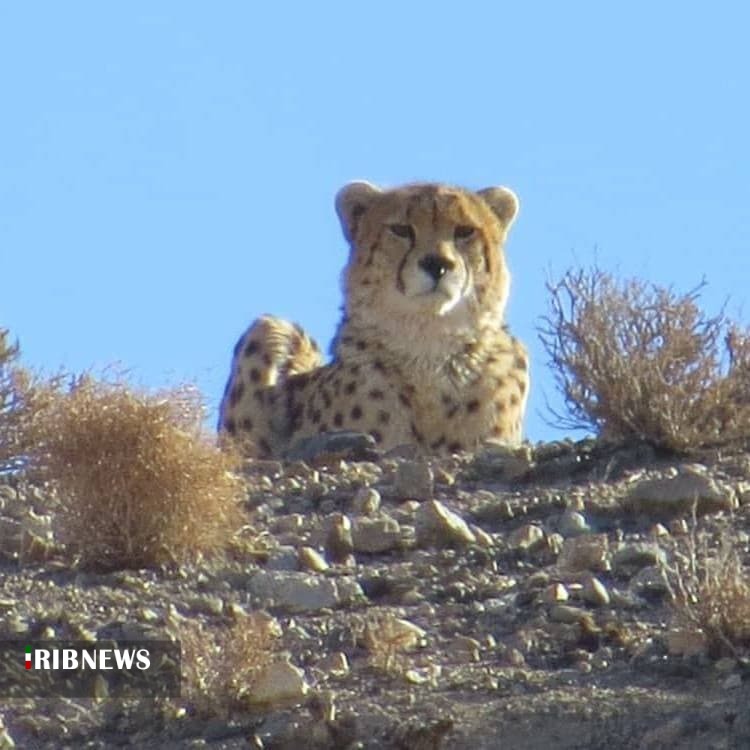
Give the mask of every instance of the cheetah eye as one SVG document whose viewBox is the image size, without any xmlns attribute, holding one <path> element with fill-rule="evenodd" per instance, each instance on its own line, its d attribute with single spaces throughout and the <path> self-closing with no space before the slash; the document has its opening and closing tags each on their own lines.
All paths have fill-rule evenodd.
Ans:
<svg viewBox="0 0 750 750">
<path fill-rule="evenodd" d="M 413 240 L 414 235 L 414 231 L 412 226 L 408 224 L 392 224 L 387 228 L 395 235 L 400 238 Z"/>
<path fill-rule="evenodd" d="M 474 227 L 466 225 L 460 225 L 455 228 L 454 233 L 454 238 L 457 240 L 462 240 L 467 239 L 474 235 L 475 231 L 476 231 Z"/>
</svg>

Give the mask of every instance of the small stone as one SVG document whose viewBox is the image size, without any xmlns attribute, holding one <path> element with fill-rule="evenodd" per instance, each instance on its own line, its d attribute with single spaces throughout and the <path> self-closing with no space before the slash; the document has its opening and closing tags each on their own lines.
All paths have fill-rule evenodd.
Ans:
<svg viewBox="0 0 750 750">
<path fill-rule="evenodd" d="M 274 528 L 277 533 L 296 533 L 302 531 L 305 525 L 305 517 L 299 513 L 293 513 L 275 519 L 274 524 Z"/>
<path fill-rule="evenodd" d="M 561 553 L 565 540 L 561 534 L 554 532 L 546 535 L 546 550 L 556 557 Z"/>
<path fill-rule="evenodd" d="M 662 566 L 647 566 L 638 571 L 632 578 L 630 582 L 630 588 L 636 595 L 648 598 L 659 598 L 667 596 L 670 592 L 669 582 L 665 571 Z"/>
<path fill-rule="evenodd" d="M 498 649 L 498 653 L 500 664 L 504 666 L 519 668 L 523 668 L 525 666 L 526 662 L 524 655 L 518 648 L 501 645 Z"/>
<path fill-rule="evenodd" d="M 558 530 L 562 536 L 567 538 L 581 535 L 591 530 L 584 515 L 577 511 L 569 509 L 565 511 L 560 519 L 558 526 Z"/>
<path fill-rule="evenodd" d="M 563 603 L 569 600 L 569 595 L 565 586 L 561 583 L 554 583 L 547 587 L 542 594 L 542 600 L 546 603 L 552 604 L 557 603 Z"/>
<path fill-rule="evenodd" d="M 475 524 L 469 524 L 469 528 L 476 538 L 476 543 L 480 546 L 488 549 L 494 547 L 495 541 L 491 534 L 485 531 L 480 527 Z"/>
<path fill-rule="evenodd" d="M 750 504 L 750 482 L 744 481 L 740 481 L 736 486 L 736 495 L 738 499 L 740 505 L 744 506 Z"/>
<path fill-rule="evenodd" d="M 305 679 L 305 674 L 303 670 L 285 661 L 279 661 L 271 664 L 264 668 L 253 684 L 247 696 L 250 703 L 267 707 L 276 707 L 292 705 L 299 702 L 309 691 L 309 686 Z"/>
<path fill-rule="evenodd" d="M 395 652 L 408 652 L 422 646 L 426 639 L 426 631 L 420 627 L 406 619 L 389 616 L 366 623 L 364 637 L 365 647 L 370 651 L 376 651 L 386 646 Z"/>
<path fill-rule="evenodd" d="M 597 578 L 593 576 L 589 576 L 584 580 L 582 592 L 582 598 L 588 603 L 594 606 L 606 606 L 610 604 L 610 595 L 605 585 Z"/>
<path fill-rule="evenodd" d="M 416 514 L 415 521 L 417 543 L 422 547 L 433 546 L 441 547 L 446 546 L 459 546 L 476 543 L 476 538 L 465 521 L 457 514 L 450 510 L 438 501 L 432 500 L 421 505 Z"/>
<path fill-rule="evenodd" d="M 285 571 L 299 570 L 299 562 L 298 553 L 294 546 L 286 545 L 282 545 L 273 550 L 270 555 L 266 564 L 267 570 L 287 570 Z"/>
<path fill-rule="evenodd" d="M 434 479 L 436 483 L 446 486 L 453 486 L 456 480 L 454 475 L 449 472 L 442 467 L 439 466 L 434 469 Z"/>
<path fill-rule="evenodd" d="M 544 531 L 540 526 L 533 524 L 524 524 L 509 535 L 508 542 L 511 548 L 517 550 L 522 551 L 531 550 L 544 542 Z"/>
<path fill-rule="evenodd" d="M 199 594 L 189 599 L 189 605 L 191 613 L 196 614 L 207 614 L 213 616 L 220 616 L 224 608 L 224 601 L 219 597 L 206 594 Z"/>
<path fill-rule="evenodd" d="M 375 439 L 370 435 L 353 431 L 336 431 L 323 433 L 310 437 L 298 439 L 289 449 L 284 457 L 288 460 L 296 461 L 312 461 L 323 456 L 335 456 L 351 460 L 371 460 L 377 456 Z"/>
<path fill-rule="evenodd" d="M 629 577 L 636 571 L 642 568 L 666 563 L 666 553 L 657 544 L 646 542 L 635 542 L 622 545 L 615 551 L 612 562 L 614 574 Z"/>
<path fill-rule="evenodd" d="M 371 554 L 376 554 L 399 548 L 402 541 L 402 535 L 399 523 L 394 519 L 388 516 L 373 519 L 361 518 L 355 521 L 352 530 L 352 538 L 355 551 Z"/>
<path fill-rule="evenodd" d="M 378 511 L 381 505 L 381 495 L 375 488 L 360 488 L 355 494 L 352 500 L 352 508 L 353 512 L 361 515 L 372 516 Z"/>
<path fill-rule="evenodd" d="M 321 554 L 316 550 L 309 546 L 303 546 L 298 551 L 298 558 L 300 567 L 305 570 L 309 570 L 315 572 L 323 572 L 329 569 L 329 565 Z"/>
<path fill-rule="evenodd" d="M 490 440 L 484 443 L 476 457 L 472 466 L 473 473 L 489 478 L 510 482 L 522 479 L 529 472 L 533 465 L 531 446 L 511 447 L 503 443 Z"/>
<path fill-rule="evenodd" d="M 312 612 L 335 607 L 342 603 L 353 594 L 364 596 L 353 581 L 355 589 L 350 586 L 346 596 L 341 587 L 343 581 L 300 572 L 275 571 L 261 570 L 253 575 L 249 580 L 248 585 L 250 592 L 261 600 L 262 606 L 276 606 L 291 612 Z"/>
<path fill-rule="evenodd" d="M 449 645 L 449 649 L 451 653 L 463 661 L 468 662 L 478 662 L 480 658 L 481 645 L 479 641 L 470 637 L 462 635 L 457 635 Z"/>
<path fill-rule="evenodd" d="M 675 477 L 649 479 L 641 481 L 632 488 L 622 502 L 624 508 L 634 513 L 644 514 L 657 519 L 668 520 L 677 516 L 691 513 L 695 507 L 697 515 L 734 510 L 737 506 L 737 499 L 731 489 L 720 486 L 715 480 L 693 467 L 681 467 Z"/>
<path fill-rule="evenodd" d="M 318 661 L 315 668 L 322 672 L 327 676 L 337 678 L 346 677 L 350 671 L 350 666 L 346 654 L 342 652 L 335 652 L 325 656 Z"/>
<path fill-rule="evenodd" d="M 8 734 L 7 730 L 2 723 L 2 719 L 0 719 L 0 750 L 13 750 L 16 746 L 16 744 L 12 737 Z"/>
<path fill-rule="evenodd" d="M 352 535 L 352 525 L 350 520 L 345 514 L 337 513 L 331 517 L 331 523 L 326 540 L 325 545 L 326 551 L 330 560 L 335 563 L 347 563 L 354 549 Z"/>
<path fill-rule="evenodd" d="M 59 546 L 55 544 L 50 536 L 41 536 L 27 530 L 24 530 L 21 540 L 20 547 L 20 558 L 23 564 L 40 564 L 48 561 L 58 553 L 61 552 Z"/>
<path fill-rule="evenodd" d="M 407 460 L 399 462 L 394 481 L 394 494 L 400 499 L 407 499 L 430 500 L 434 494 L 434 477 L 432 469 L 425 460 Z"/>
</svg>

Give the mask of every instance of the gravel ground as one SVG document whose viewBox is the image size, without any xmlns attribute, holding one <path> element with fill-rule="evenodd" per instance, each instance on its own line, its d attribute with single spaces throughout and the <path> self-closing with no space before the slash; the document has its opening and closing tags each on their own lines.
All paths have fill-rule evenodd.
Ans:
<svg viewBox="0 0 750 750">
<path fill-rule="evenodd" d="M 479 454 L 425 460 L 406 447 L 381 457 L 359 436 L 338 436 L 302 445 L 291 460 L 247 463 L 249 526 L 226 559 L 166 570 L 135 570 L 100 573 L 78 570 L 55 537 L 55 500 L 21 476 L 0 478 L 0 634 L 5 638 L 130 639 L 168 637 L 194 626 L 203 637 L 219 636 L 238 622 L 251 622 L 259 637 L 245 657 L 258 665 L 243 701 L 222 701 L 220 683 L 205 685 L 203 703 L 191 689 L 171 702 L 94 699 L 7 699 L 0 703 L 0 747 L 279 748 L 610 748 L 750 748 L 750 668 L 743 647 L 715 646 L 673 604 L 674 593 L 691 558 L 731 547 L 747 563 L 750 522 L 750 453 L 713 450 L 686 460 L 660 456 L 648 445 L 610 445 L 589 441 L 542 444 L 511 451 L 490 444 Z"/>
</svg>

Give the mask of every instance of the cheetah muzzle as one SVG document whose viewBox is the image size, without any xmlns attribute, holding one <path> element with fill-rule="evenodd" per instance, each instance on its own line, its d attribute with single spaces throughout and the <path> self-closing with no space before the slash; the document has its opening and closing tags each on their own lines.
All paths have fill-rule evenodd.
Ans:
<svg viewBox="0 0 750 750">
<path fill-rule="evenodd" d="M 344 313 L 332 346 L 333 360 L 326 365 L 316 343 L 298 326 L 267 315 L 256 320 L 237 342 L 220 410 L 219 431 L 240 440 L 246 454 L 261 458 L 281 456 L 294 441 L 325 431 L 350 430 L 370 433 L 384 451 L 403 443 L 417 443 L 427 454 L 471 450 L 488 438 L 512 444 L 519 443 L 529 386 L 528 358 L 525 346 L 509 333 L 503 321 L 511 281 L 504 254 L 505 239 L 519 207 L 513 191 L 499 186 L 475 192 L 439 184 L 418 184 L 385 191 L 362 181 L 345 186 L 337 196 L 336 207 L 351 253 L 343 274 Z"/>
</svg>

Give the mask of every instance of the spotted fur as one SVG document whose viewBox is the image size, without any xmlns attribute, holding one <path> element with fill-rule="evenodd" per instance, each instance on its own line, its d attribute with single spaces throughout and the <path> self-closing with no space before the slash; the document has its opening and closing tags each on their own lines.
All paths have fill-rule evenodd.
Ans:
<svg viewBox="0 0 750 750">
<path fill-rule="evenodd" d="M 325 366 L 317 345 L 297 326 L 267 315 L 253 323 L 236 345 L 230 375 L 220 409 L 219 431 L 243 439 L 247 454 L 262 457 L 280 456 L 293 441 L 325 431 L 354 430 L 370 433 L 383 449 L 414 442 L 430 453 L 449 453 L 473 449 L 486 438 L 519 443 L 529 386 L 529 367 L 526 347 L 509 333 L 503 321 L 510 283 L 503 247 L 519 203 L 509 189 L 498 187 L 475 192 L 438 184 L 419 184 L 385 191 L 360 181 L 344 187 L 337 197 L 336 208 L 352 252 L 343 275 L 344 313 L 332 347 L 333 361 Z"/>
</svg>

